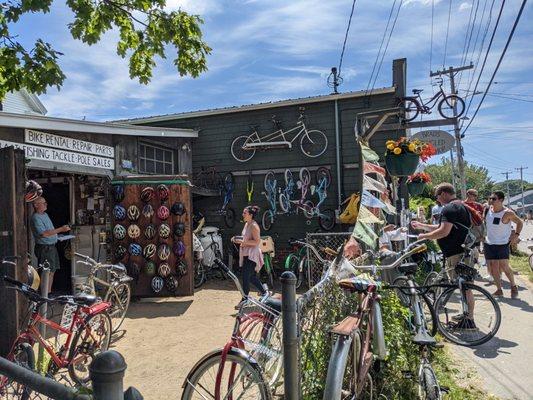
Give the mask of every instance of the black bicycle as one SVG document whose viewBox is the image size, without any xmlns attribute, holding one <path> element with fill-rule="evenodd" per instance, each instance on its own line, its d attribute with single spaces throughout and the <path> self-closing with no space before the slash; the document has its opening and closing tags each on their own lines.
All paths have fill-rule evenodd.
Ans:
<svg viewBox="0 0 533 400">
<path fill-rule="evenodd" d="M 436 104 L 439 114 L 446 119 L 451 119 L 462 116 L 465 110 L 465 104 L 462 98 L 455 94 L 446 95 L 442 87 L 442 78 L 438 84 L 439 89 L 435 95 L 425 103 L 419 94 L 424 90 L 420 89 L 413 89 L 413 94 L 416 96 L 410 96 L 401 98 L 398 107 L 403 110 L 405 114 L 404 118 L 406 122 L 414 121 L 420 113 L 425 114 L 431 114 L 432 110 Z"/>
</svg>

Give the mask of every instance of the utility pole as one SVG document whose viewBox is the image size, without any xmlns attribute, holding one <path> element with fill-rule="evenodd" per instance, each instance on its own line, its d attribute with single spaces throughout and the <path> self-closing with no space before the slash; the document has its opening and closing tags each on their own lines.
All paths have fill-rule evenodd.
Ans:
<svg viewBox="0 0 533 400">
<path fill-rule="evenodd" d="M 521 193 L 522 209 L 522 213 L 525 214 L 524 194 L 523 173 L 523 169 L 528 169 L 528 167 L 525 167 L 521 166 L 518 168 L 514 168 L 518 171 L 520 171 L 520 175 Z"/>
<path fill-rule="evenodd" d="M 503 172 L 502 175 L 505 175 L 506 179 L 506 183 L 507 201 L 507 207 L 510 207 L 510 198 L 509 181 L 509 174 L 513 172 Z"/>
<path fill-rule="evenodd" d="M 459 122 L 457 119 L 457 103 L 453 103 L 453 112 L 455 121 L 454 126 L 457 154 L 457 160 L 460 183 L 460 190 L 462 199 L 466 199 L 466 184 L 464 167 L 463 148 L 461 144 L 461 136 Z M 445 75 L 449 76 L 451 89 L 451 94 L 457 95 L 457 90 L 455 86 L 455 75 L 461 71 L 471 69 L 474 67 L 472 62 L 470 65 L 456 68 L 450 66 L 448 69 L 438 70 L 435 72 L 430 71 L 430 77 Z"/>
</svg>

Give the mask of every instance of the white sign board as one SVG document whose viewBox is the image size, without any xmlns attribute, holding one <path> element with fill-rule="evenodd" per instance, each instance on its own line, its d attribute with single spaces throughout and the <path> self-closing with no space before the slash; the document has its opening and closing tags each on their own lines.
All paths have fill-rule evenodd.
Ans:
<svg viewBox="0 0 533 400">
<path fill-rule="evenodd" d="M 0 148 L 12 146 L 18 149 L 24 150 L 26 157 L 31 159 L 48 161 L 60 163 L 71 164 L 87 167 L 110 170 L 114 170 L 114 159 L 97 156 L 58 149 L 49 148 L 37 146 L 34 145 L 0 140 Z"/>
<path fill-rule="evenodd" d="M 41 146 L 50 147 L 56 149 L 61 149 L 105 157 L 114 158 L 115 153 L 113 147 L 86 141 L 76 139 L 28 129 L 25 129 L 25 142 Z"/>
<path fill-rule="evenodd" d="M 430 143 L 434 146 L 436 150 L 436 154 L 441 154 L 445 153 L 450 150 L 454 146 L 455 142 L 454 136 L 449 133 L 445 131 L 439 130 L 427 130 L 418 132 L 411 136 L 411 138 L 421 140 L 421 141 Z"/>
</svg>

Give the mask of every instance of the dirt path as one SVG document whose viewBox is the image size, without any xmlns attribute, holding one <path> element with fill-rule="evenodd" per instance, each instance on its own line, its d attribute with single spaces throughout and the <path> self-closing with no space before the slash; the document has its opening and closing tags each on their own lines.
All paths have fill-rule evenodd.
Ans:
<svg viewBox="0 0 533 400">
<path fill-rule="evenodd" d="M 125 358 L 128 365 L 125 380 L 125 387 L 134 386 L 143 394 L 145 400 L 163 400 L 179 399 L 182 392 L 181 386 L 188 372 L 196 362 L 209 351 L 222 346 L 228 339 L 233 326 L 234 305 L 241 299 L 232 281 L 220 282 L 208 282 L 208 283 L 192 297 L 161 299 L 144 299 L 136 303 L 132 303 L 126 319 L 123 324 L 124 336 L 113 345 L 113 349 L 119 351 Z"/>
</svg>

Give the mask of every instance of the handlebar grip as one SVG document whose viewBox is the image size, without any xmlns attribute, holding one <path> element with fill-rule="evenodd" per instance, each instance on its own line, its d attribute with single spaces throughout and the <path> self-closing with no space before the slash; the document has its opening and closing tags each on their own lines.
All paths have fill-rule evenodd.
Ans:
<svg viewBox="0 0 533 400">
<path fill-rule="evenodd" d="M 426 244 L 422 244 L 422 245 L 415 247 L 414 252 L 416 254 L 427 251 L 427 246 Z"/>
<path fill-rule="evenodd" d="M 335 256 L 335 258 L 338 254 L 338 251 L 332 249 L 328 247 L 325 247 L 323 250 L 325 253 L 331 256 Z"/>
<path fill-rule="evenodd" d="M 16 285 L 18 287 L 22 287 L 23 283 L 7 276 L 3 276 L 3 280 L 9 283 Z"/>
<path fill-rule="evenodd" d="M 230 271 L 228 266 L 227 266 L 220 260 L 221 259 L 215 258 L 214 263 L 223 270 L 227 273 Z"/>
</svg>

